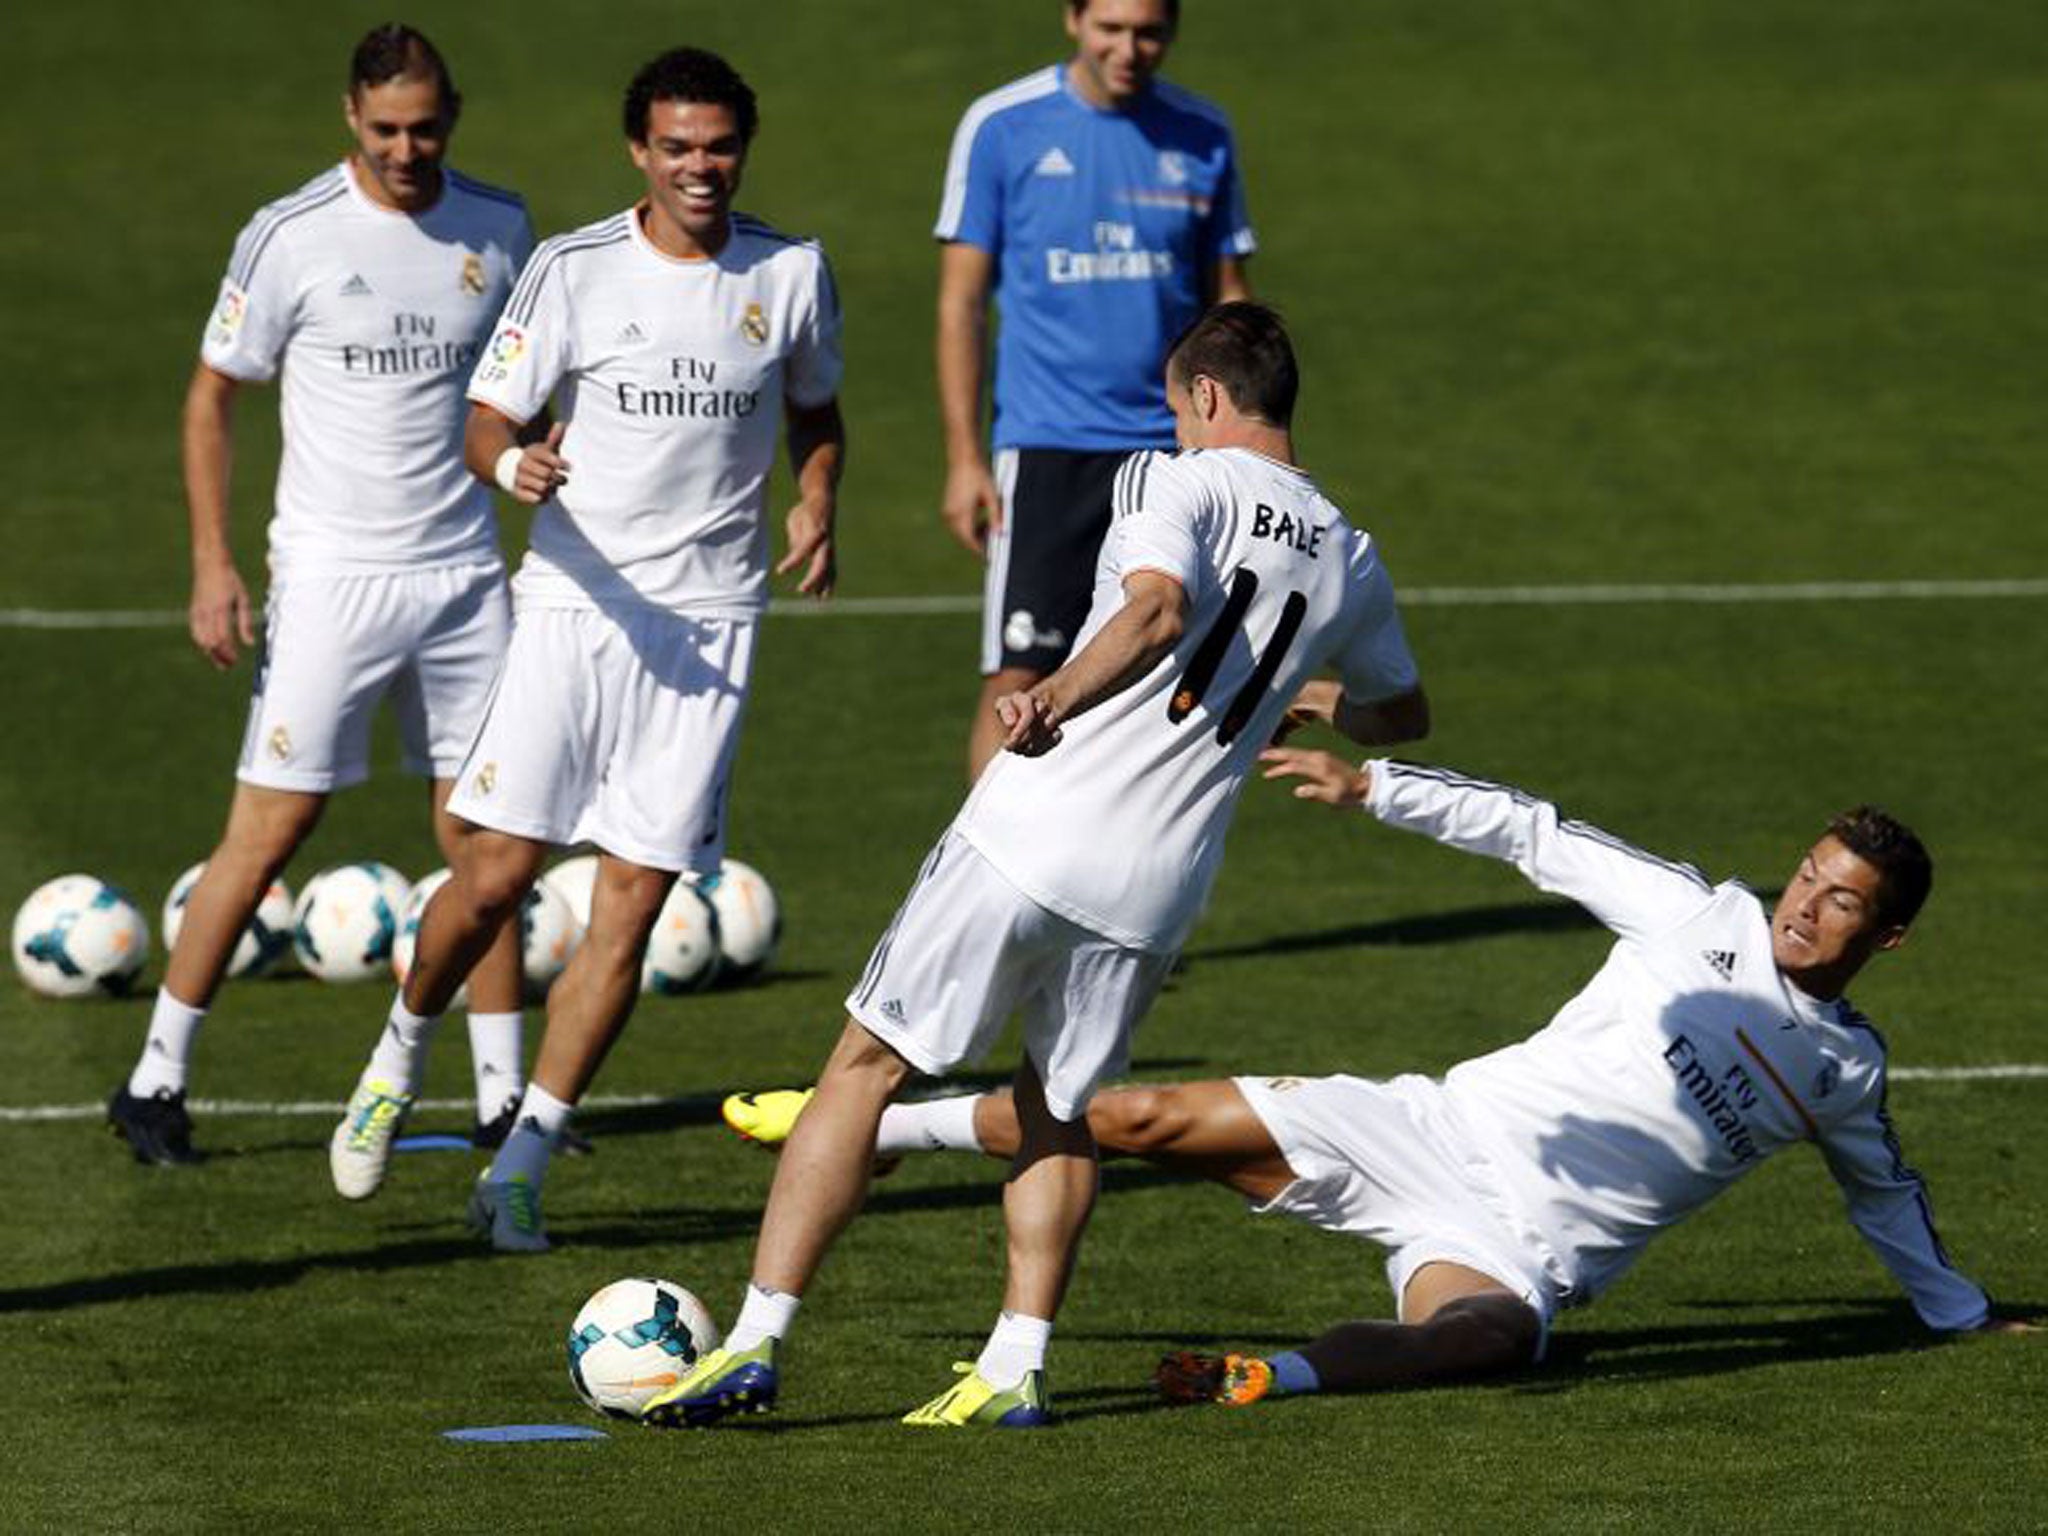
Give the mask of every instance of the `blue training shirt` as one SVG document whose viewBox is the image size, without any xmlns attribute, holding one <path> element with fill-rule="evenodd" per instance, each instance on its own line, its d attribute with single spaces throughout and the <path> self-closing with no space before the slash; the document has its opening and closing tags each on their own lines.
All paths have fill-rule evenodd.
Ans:
<svg viewBox="0 0 2048 1536">
<path fill-rule="evenodd" d="M 1074 93 L 1064 65 L 1053 65 L 983 96 L 964 115 L 952 143 L 936 237 L 975 246 L 996 257 L 995 296 L 1000 315 L 994 378 L 994 446 L 1096 450 L 1174 446 L 1162 379 L 1165 348 L 1202 309 L 1204 272 L 1219 259 L 1249 255 L 1257 245 L 1246 214 L 1231 129 L 1221 109 L 1194 94 L 1159 80 L 1124 110 L 1098 109 Z"/>
</svg>

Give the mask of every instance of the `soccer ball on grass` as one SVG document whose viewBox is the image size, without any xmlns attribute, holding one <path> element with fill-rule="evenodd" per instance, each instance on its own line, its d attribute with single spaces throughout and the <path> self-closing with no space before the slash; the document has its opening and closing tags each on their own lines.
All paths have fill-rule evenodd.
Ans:
<svg viewBox="0 0 2048 1536">
<path fill-rule="evenodd" d="M 50 998 L 74 998 L 99 993 L 124 994 L 149 958 L 148 926 L 135 904 L 119 889 L 93 876 L 73 873 L 52 880 L 34 890 L 17 912 L 12 929 L 12 953 L 18 974 L 31 989 Z"/>
<path fill-rule="evenodd" d="M 673 1385 L 701 1356 L 717 1346 L 722 1335 L 707 1309 L 689 1290 L 669 1280 L 634 1277 L 609 1283 L 589 1298 L 569 1326 L 566 1361 L 573 1386 L 586 1403 L 601 1414 L 634 1419 L 648 1400 Z"/>
<path fill-rule="evenodd" d="M 378 975 L 390 962 L 399 924 L 411 888 L 403 875 L 391 867 L 376 861 L 364 861 L 330 868 L 316 875 L 303 890 L 294 909 L 294 942 L 301 964 L 311 973 L 329 982 L 355 982 Z"/>
</svg>

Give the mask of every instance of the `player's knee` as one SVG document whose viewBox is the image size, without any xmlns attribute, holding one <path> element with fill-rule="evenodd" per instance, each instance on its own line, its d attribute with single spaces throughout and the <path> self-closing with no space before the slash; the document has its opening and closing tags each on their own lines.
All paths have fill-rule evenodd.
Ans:
<svg viewBox="0 0 2048 1536">
<path fill-rule="evenodd" d="M 1470 1378 L 1516 1370 L 1533 1362 L 1542 1336 L 1541 1321 L 1534 1309 L 1517 1297 L 1501 1292 L 1459 1298 L 1443 1305 L 1422 1327 L 1429 1339 L 1440 1375 Z"/>
<path fill-rule="evenodd" d="M 1091 1118 L 1098 1141 L 1117 1150 L 1142 1156 L 1171 1146 L 1184 1130 L 1188 1116 L 1171 1088 L 1137 1087 L 1099 1094 Z"/>
</svg>

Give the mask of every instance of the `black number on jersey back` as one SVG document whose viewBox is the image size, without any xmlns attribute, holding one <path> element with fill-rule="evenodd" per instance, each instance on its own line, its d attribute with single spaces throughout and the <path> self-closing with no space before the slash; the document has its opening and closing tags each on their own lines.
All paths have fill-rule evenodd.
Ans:
<svg viewBox="0 0 2048 1536">
<path fill-rule="evenodd" d="M 1234 639 L 1239 633 L 1260 585 L 1256 573 L 1243 566 L 1234 571 L 1224 607 L 1201 641 L 1178 685 L 1169 696 L 1168 720 L 1178 726 L 1195 710 L 1213 682 Z M 1277 625 L 1245 683 L 1238 690 L 1219 719 L 1216 735 L 1218 745 L 1228 747 L 1241 733 L 1277 674 L 1287 649 L 1299 630 L 1307 609 L 1307 598 L 1299 591 L 1287 593 Z"/>
</svg>

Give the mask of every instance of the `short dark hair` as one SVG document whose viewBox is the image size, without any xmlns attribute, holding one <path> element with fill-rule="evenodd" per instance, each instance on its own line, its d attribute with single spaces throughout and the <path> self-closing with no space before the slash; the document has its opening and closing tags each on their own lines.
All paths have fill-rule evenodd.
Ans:
<svg viewBox="0 0 2048 1536">
<path fill-rule="evenodd" d="M 1299 387 L 1299 373 L 1293 349 L 1280 315 L 1269 306 L 1247 301 L 1233 301 L 1214 306 L 1189 325 L 1174 342 L 1168 356 L 1168 371 L 1184 390 L 1198 374 L 1216 379 L 1239 411 L 1281 428 L 1289 427 Z"/>
<path fill-rule="evenodd" d="M 623 123 L 628 140 L 645 143 L 650 108 L 657 101 L 665 100 L 726 106 L 733 113 L 743 144 L 751 144 L 758 124 L 757 102 L 753 91 L 725 59 L 709 50 L 681 46 L 664 53 L 641 68 L 628 87 L 623 103 Z"/>
<path fill-rule="evenodd" d="M 1177 28 L 1180 11 L 1179 0 L 1166 0 L 1166 6 L 1169 26 Z M 1078 16 L 1088 9 L 1089 0 L 1066 0 L 1068 10 Z"/>
<path fill-rule="evenodd" d="M 1932 889 L 1933 862 L 1923 843 L 1910 829 L 1879 808 L 1864 804 L 1835 816 L 1827 829 L 1852 854 L 1877 867 L 1881 876 L 1878 902 L 1880 919 L 1888 926 L 1906 927 L 1914 920 Z"/>
<path fill-rule="evenodd" d="M 445 113 L 452 119 L 460 112 L 461 98 L 443 57 L 426 36 L 410 26 L 393 22 L 373 28 L 358 42 L 351 59 L 349 87 L 351 95 L 366 87 L 381 85 L 398 78 L 418 79 L 432 78 L 437 86 Z"/>
</svg>

